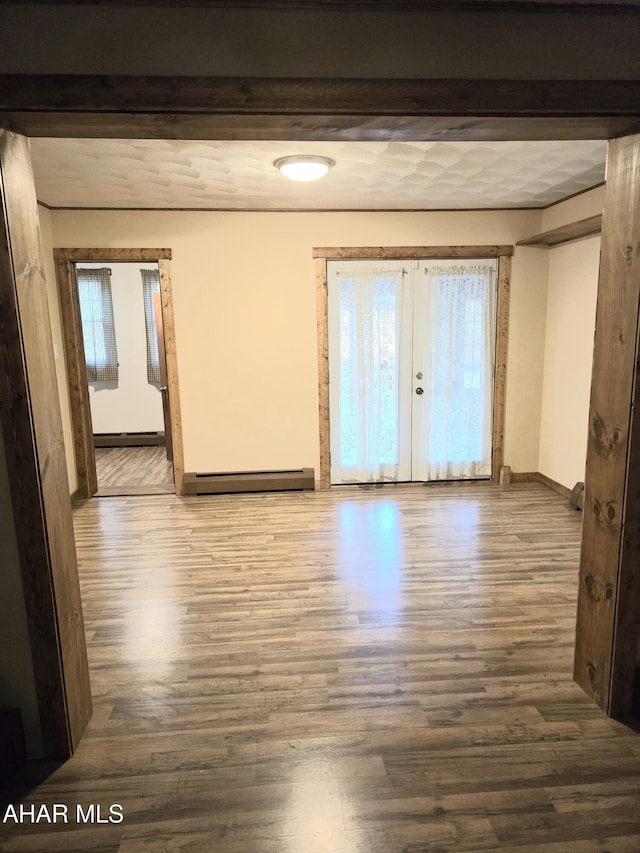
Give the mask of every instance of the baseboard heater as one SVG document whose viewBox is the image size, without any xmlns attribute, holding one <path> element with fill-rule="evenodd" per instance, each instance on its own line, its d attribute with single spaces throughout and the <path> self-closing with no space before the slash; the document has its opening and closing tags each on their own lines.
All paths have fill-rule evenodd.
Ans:
<svg viewBox="0 0 640 853">
<path fill-rule="evenodd" d="M 315 486 L 315 472 L 312 467 L 294 470 L 216 473 L 203 474 L 195 473 L 184 473 L 184 494 L 192 495 L 301 490 L 313 490 Z"/>
<path fill-rule="evenodd" d="M 102 433 L 93 435 L 94 447 L 123 447 L 146 446 L 165 446 L 165 436 L 164 432 L 124 432 L 122 433 Z"/>
</svg>

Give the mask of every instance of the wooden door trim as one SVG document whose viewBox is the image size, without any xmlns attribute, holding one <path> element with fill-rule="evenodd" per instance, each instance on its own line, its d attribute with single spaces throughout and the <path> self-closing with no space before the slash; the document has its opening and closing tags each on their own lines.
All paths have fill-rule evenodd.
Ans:
<svg viewBox="0 0 640 853">
<path fill-rule="evenodd" d="M 181 419 L 175 334 L 170 272 L 171 249 L 147 248 L 55 248 L 54 254 L 62 320 L 63 336 L 68 373 L 68 384 L 79 498 L 89 498 L 98 490 L 87 374 L 82 333 L 75 264 L 79 262 L 157 262 L 159 269 L 166 354 L 173 444 L 173 463 L 176 494 L 182 496 L 184 468 Z"/>
<path fill-rule="evenodd" d="M 504 463 L 504 437 L 509 311 L 511 257 L 514 246 L 504 245 L 486 246 L 363 247 L 320 247 L 312 249 L 315 262 L 317 321 L 319 431 L 319 446 L 320 456 L 317 489 L 330 489 L 330 417 L 329 396 L 327 260 L 379 260 L 392 259 L 403 260 L 441 258 L 446 260 L 460 258 L 498 258 L 498 280 L 496 325 L 495 373 L 494 377 L 491 484 L 499 484 L 500 470 Z"/>
<path fill-rule="evenodd" d="M 72 754 L 91 716 L 92 708 L 86 647 L 63 434 L 36 201 L 28 142 L 25 138 L 0 130 L 0 372 L 0 422 L 7 451 L 6 459 L 13 512 L 32 667 L 39 712 L 40 746 L 35 741 L 28 745 L 34 756 L 62 759 Z M 9 642 L 8 661 L 14 653 Z"/>
</svg>

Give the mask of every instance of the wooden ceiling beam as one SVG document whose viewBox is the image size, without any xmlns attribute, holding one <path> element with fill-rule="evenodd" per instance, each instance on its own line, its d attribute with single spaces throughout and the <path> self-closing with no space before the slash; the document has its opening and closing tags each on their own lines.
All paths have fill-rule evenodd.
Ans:
<svg viewBox="0 0 640 853">
<path fill-rule="evenodd" d="M 93 0 L 26 0 L 13 0 L 14 5 L 73 5 L 185 7 L 220 8 L 318 9 L 332 11 L 349 11 L 436 12 L 535 12 L 544 11 L 555 12 L 580 11 L 600 13 L 640 12 L 637 0 L 180 0 Z"/>
<path fill-rule="evenodd" d="M 492 80 L 397 80 L 101 76 L 0 74 L 0 125 L 29 136 L 132 138 L 339 140 L 440 140 L 606 139 L 640 131 L 640 81 Z"/>
</svg>

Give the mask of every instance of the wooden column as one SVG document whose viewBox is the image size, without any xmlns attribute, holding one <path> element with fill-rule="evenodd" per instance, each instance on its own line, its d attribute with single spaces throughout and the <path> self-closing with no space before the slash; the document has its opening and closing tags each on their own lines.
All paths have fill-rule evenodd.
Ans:
<svg viewBox="0 0 640 853">
<path fill-rule="evenodd" d="M 640 243 L 640 135 L 611 140 L 608 153 L 590 409 L 575 657 L 575 679 L 609 716 L 624 717 L 634 712 L 634 688 L 640 629 L 640 391 L 639 381 Z"/>
<path fill-rule="evenodd" d="M 92 713 L 85 640 L 62 429 L 34 185 L 27 138 L 0 130 L 0 328 L 0 407 L 28 623 L 45 754 L 50 757 L 66 757 L 72 753 Z"/>
</svg>

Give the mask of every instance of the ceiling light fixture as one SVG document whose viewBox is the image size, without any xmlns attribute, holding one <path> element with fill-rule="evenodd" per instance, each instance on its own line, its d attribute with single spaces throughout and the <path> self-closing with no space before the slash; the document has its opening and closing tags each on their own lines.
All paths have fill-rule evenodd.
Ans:
<svg viewBox="0 0 640 853">
<path fill-rule="evenodd" d="M 291 180 L 302 182 L 307 182 L 316 180 L 324 176 L 335 165 L 335 161 L 328 157 L 312 155 L 296 155 L 280 158 L 274 161 L 274 166 L 286 177 Z"/>
</svg>

